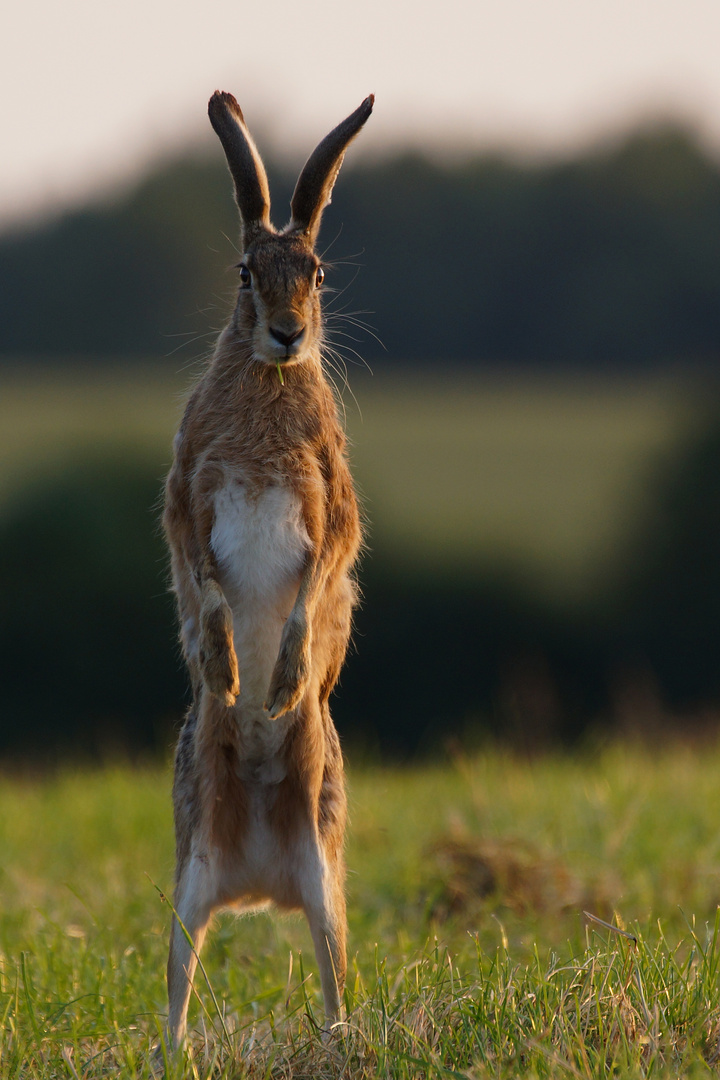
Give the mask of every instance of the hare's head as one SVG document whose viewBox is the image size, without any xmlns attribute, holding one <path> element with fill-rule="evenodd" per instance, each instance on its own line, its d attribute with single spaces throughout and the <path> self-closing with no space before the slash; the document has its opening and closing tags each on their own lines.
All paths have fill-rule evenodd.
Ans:
<svg viewBox="0 0 720 1080">
<path fill-rule="evenodd" d="M 241 111 L 233 95 L 217 91 L 209 101 L 209 118 L 222 143 L 234 183 L 236 199 L 241 215 L 243 256 L 239 268 L 241 282 L 234 325 L 251 347 L 253 359 L 261 364 L 286 366 L 300 363 L 317 350 L 322 330 L 320 291 L 325 274 L 314 248 L 323 210 L 328 203 L 347 146 L 369 117 L 374 101 L 372 94 L 319 144 L 301 171 L 291 202 L 291 221 L 282 231 L 275 230 L 270 221 L 270 197 L 265 169 L 248 131 Z"/>
</svg>

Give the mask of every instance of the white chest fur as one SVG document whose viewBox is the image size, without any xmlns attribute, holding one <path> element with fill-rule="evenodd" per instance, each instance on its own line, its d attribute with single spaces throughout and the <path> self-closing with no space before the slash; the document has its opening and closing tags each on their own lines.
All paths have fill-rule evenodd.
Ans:
<svg viewBox="0 0 720 1080">
<path fill-rule="evenodd" d="M 248 495 L 244 484 L 233 479 L 215 493 L 215 516 L 211 540 L 213 550 L 231 589 L 236 588 L 245 595 L 270 598 L 299 575 L 310 542 L 303 518 L 300 499 L 287 487 L 276 485 L 267 486 L 258 494 Z"/>
<path fill-rule="evenodd" d="M 261 709 L 277 655 L 283 626 L 296 598 L 304 560 L 310 544 L 299 498 L 289 488 L 279 485 L 268 485 L 258 493 L 249 494 L 243 482 L 231 480 L 216 492 L 214 500 L 215 517 L 211 537 L 211 543 L 220 570 L 220 583 L 233 611 L 235 647 L 238 659 L 241 689 L 238 705 L 252 711 Z"/>
</svg>

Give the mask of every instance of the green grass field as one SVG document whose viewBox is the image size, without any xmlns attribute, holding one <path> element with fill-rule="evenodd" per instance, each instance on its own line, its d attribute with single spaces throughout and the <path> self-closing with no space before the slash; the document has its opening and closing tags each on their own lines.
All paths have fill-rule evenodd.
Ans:
<svg viewBox="0 0 720 1080">
<path fill-rule="evenodd" d="M 351 372 L 351 388 L 343 394 L 355 473 L 368 515 L 370 546 L 403 561 L 437 567 L 488 568 L 520 578 L 547 595 L 574 595 L 591 590 L 606 577 L 615 550 L 646 507 L 648 478 L 654 464 L 691 430 L 698 417 L 700 396 L 692 384 L 666 378 L 589 378 L 508 374 L 382 375 L 371 377 L 359 370 Z M 172 436 L 179 419 L 184 394 L 193 378 L 192 368 L 173 374 L 174 366 L 138 365 L 123 368 L 100 363 L 72 368 L 7 368 L 0 375 L 0 502 L 22 483 L 77 453 L 94 453 L 100 447 L 140 450 L 157 464 L 158 478 L 168 469 Z"/>
<path fill-rule="evenodd" d="M 219 916 L 203 955 L 212 993 L 199 974 L 191 1015 L 191 1057 L 169 1067 L 169 1076 L 220 1077 L 587 1077 L 712 1076 L 720 1044 L 720 956 L 716 922 L 720 890 L 720 748 L 677 745 L 651 756 L 640 748 L 602 747 L 575 758 L 547 757 L 525 762 L 493 750 L 452 762 L 400 770 L 367 765 L 350 773 L 349 879 L 350 956 L 346 1023 L 327 1046 L 316 1035 L 322 1009 L 309 935 L 301 918 Z M 169 771 L 152 765 L 63 772 L 46 780 L 5 776 L 0 791 L 0 1078 L 150 1077 L 150 1047 L 159 1039 L 165 1006 L 164 969 L 170 911 L 155 887 L 170 889 L 172 868 Z M 630 938 L 587 919 L 583 910 L 626 929 Z"/>
</svg>

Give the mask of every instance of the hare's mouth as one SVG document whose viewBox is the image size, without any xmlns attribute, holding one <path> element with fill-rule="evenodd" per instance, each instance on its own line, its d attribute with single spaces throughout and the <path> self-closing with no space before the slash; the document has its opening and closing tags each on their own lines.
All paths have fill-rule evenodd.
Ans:
<svg viewBox="0 0 720 1080">
<path fill-rule="evenodd" d="M 302 362 L 308 350 L 299 348 L 273 349 L 266 350 L 264 358 L 267 363 L 273 366 L 278 364 L 283 367 L 288 366 L 292 366 Z"/>
</svg>

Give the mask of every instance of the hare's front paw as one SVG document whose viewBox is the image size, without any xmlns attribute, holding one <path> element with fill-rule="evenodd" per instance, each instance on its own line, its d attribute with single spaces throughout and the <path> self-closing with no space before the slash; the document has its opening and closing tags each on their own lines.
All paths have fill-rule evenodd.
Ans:
<svg viewBox="0 0 720 1080">
<path fill-rule="evenodd" d="M 199 643 L 199 661 L 204 683 L 213 695 L 229 708 L 234 704 L 240 690 L 237 658 L 233 642 L 232 613 L 222 593 L 217 589 L 218 596 L 214 592 L 208 596 L 201 613 L 201 629 Z"/>
<path fill-rule="evenodd" d="M 273 671 L 264 707 L 271 718 L 275 719 L 296 707 L 304 695 L 308 685 L 310 668 L 309 655 L 309 643 L 305 635 L 290 634 L 281 644 L 280 652 Z"/>
<path fill-rule="evenodd" d="M 273 672 L 264 708 L 272 719 L 276 719 L 295 708 L 301 700 L 307 688 L 307 674 L 298 668 L 290 672 L 278 661 Z"/>
</svg>

